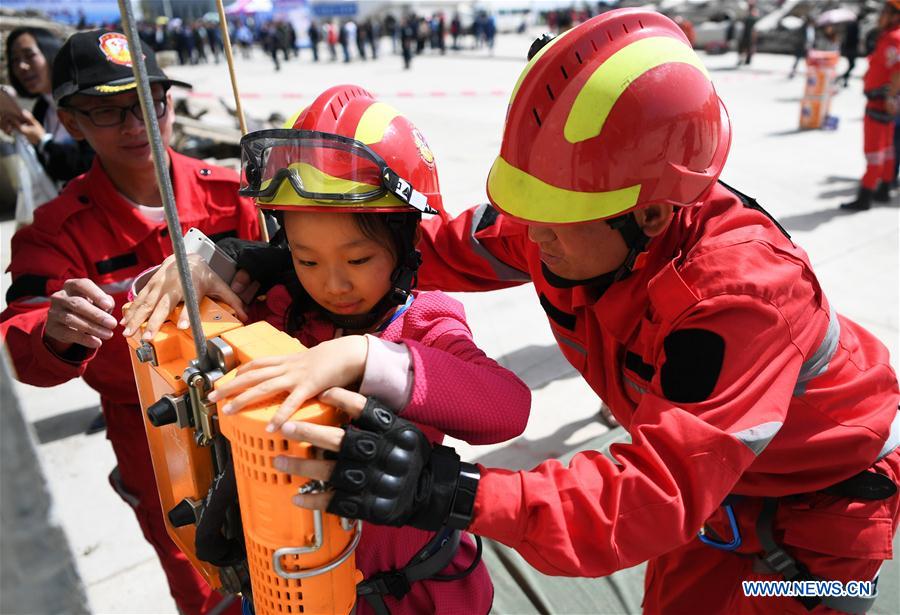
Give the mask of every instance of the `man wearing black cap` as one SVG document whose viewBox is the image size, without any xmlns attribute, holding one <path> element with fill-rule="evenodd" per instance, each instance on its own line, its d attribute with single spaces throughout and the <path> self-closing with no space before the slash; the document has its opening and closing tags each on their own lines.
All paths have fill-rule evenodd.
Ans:
<svg viewBox="0 0 900 615">
<path fill-rule="evenodd" d="M 138 102 L 127 39 L 122 33 L 96 30 L 76 33 L 62 46 L 53 65 L 53 95 L 59 107 L 59 117 L 74 138 L 87 140 L 97 154 L 91 170 L 70 182 L 60 196 L 37 210 L 33 225 L 19 231 L 12 239 L 11 282 L 7 295 L 8 308 L 0 316 L 0 336 L 6 343 L 20 380 L 36 386 L 54 386 L 80 376 L 100 394 L 108 432 L 119 465 L 109 478 L 117 492 L 133 507 L 145 537 L 157 551 L 179 610 L 188 614 L 205 613 L 217 606 L 222 596 L 212 592 L 168 536 L 164 524 L 125 339 L 114 333 L 134 277 L 172 253 L 155 175 L 151 149 Z M 236 173 L 166 150 L 182 231 L 195 225 L 213 238 L 231 235 L 254 239 L 259 231 L 252 201 L 237 197 L 238 179 Z M 152 49 L 142 45 L 163 142 L 168 147 L 174 119 L 170 86 L 191 86 L 168 78 L 157 65 Z M 225 612 L 239 612 L 237 600 Z"/>
</svg>

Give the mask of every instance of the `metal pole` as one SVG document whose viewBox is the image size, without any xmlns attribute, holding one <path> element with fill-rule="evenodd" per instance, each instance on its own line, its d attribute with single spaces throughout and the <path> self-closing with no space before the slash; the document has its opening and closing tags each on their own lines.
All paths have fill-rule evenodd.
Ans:
<svg viewBox="0 0 900 615">
<path fill-rule="evenodd" d="M 246 135 L 248 131 L 239 93 L 234 65 L 233 53 L 223 1 L 224 0 L 216 0 L 217 9 L 219 17 L 219 26 L 225 54 L 230 76 L 236 113 L 239 123 L 242 136 Z M 261 209 L 257 209 L 258 218 L 262 240 L 268 243 L 269 237 L 265 215 Z"/>
<path fill-rule="evenodd" d="M 189 270 L 164 147 L 157 117 L 152 104 L 152 96 L 141 44 L 133 14 L 130 0 L 118 0 L 124 33 L 127 37 L 132 60 L 132 66 L 144 122 L 152 152 L 158 185 L 162 199 L 168 230 L 172 241 L 174 253 L 184 296 L 185 308 L 188 313 L 197 359 L 198 367 L 202 370 L 208 369 L 208 355 L 205 336 L 202 327 L 197 298 L 192 282 Z"/>
</svg>

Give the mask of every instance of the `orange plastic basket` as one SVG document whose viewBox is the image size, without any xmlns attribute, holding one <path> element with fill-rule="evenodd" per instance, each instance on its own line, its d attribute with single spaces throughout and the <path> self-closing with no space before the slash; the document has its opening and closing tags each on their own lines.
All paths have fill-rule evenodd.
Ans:
<svg viewBox="0 0 900 615">
<path fill-rule="evenodd" d="M 277 455 L 311 458 L 311 447 L 268 432 L 264 429 L 281 400 L 270 400 L 233 415 L 219 414 L 220 430 L 231 444 L 253 591 L 253 603 L 257 615 L 265 615 L 306 613 L 344 615 L 352 610 L 356 597 L 355 586 L 363 577 L 356 570 L 353 551 L 360 538 L 360 525 L 329 514 L 305 510 L 294 506 L 290 499 L 307 480 L 274 470 L 273 463 Z M 305 348 L 296 340 L 262 322 L 224 333 L 221 337 L 237 352 L 238 362 L 242 364 L 257 357 L 298 352 Z M 339 425 L 347 419 L 333 408 L 316 403 L 307 403 L 292 418 L 327 425 Z M 217 381 L 216 385 L 229 381 L 233 376 L 233 372 Z"/>
</svg>

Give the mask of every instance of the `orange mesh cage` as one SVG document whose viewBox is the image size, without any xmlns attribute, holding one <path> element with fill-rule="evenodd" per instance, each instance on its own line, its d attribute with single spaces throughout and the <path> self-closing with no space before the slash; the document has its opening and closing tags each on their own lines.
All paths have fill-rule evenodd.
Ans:
<svg viewBox="0 0 900 615">
<path fill-rule="evenodd" d="M 356 569 L 353 551 L 359 539 L 359 525 L 329 514 L 314 513 L 294 506 L 290 499 L 307 480 L 273 470 L 273 459 L 280 454 L 310 458 L 310 447 L 264 430 L 282 399 L 272 399 L 232 416 L 212 414 L 211 422 L 231 444 L 255 611 L 259 615 L 293 613 L 349 614 L 356 601 L 355 587 L 363 577 Z M 196 558 L 194 522 L 175 527 L 167 514 L 187 499 L 201 506 L 214 476 L 213 448 L 197 444 L 196 427 L 175 423 L 155 427 L 148 418 L 147 409 L 163 397 L 182 398 L 189 391 L 183 375 L 195 353 L 190 332 L 177 329 L 171 316 L 150 344 L 141 344 L 139 331 L 128 342 L 159 494 L 169 535 L 213 589 L 227 588 L 222 569 Z M 234 316 L 213 301 L 204 298 L 199 307 L 206 339 L 218 338 L 230 352 L 235 367 L 259 357 L 299 352 L 306 349 L 295 339 L 264 322 L 243 326 Z M 311 402 L 300 409 L 294 418 L 329 425 L 340 425 L 347 418 L 331 407 Z M 214 383 L 226 382 L 234 376 L 234 369 Z"/>
</svg>

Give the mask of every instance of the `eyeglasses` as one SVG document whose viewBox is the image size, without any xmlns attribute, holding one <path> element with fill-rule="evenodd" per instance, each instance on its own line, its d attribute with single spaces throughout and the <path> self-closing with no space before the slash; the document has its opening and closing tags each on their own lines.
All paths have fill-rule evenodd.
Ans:
<svg viewBox="0 0 900 615">
<path fill-rule="evenodd" d="M 108 127 L 117 126 L 125 122 L 127 113 L 131 112 L 139 121 L 143 122 L 143 117 L 140 103 L 137 102 L 132 105 L 123 107 L 121 106 L 107 106 L 95 107 L 87 110 L 72 106 L 66 106 L 65 108 L 79 113 L 88 117 L 92 124 L 98 127 Z M 167 98 L 161 99 L 154 99 L 153 103 L 157 119 L 163 118 L 167 110 Z"/>
</svg>

